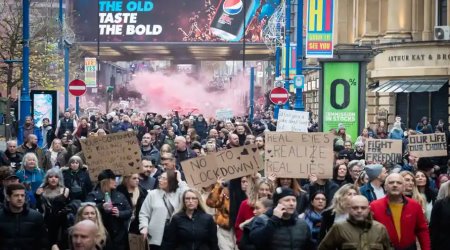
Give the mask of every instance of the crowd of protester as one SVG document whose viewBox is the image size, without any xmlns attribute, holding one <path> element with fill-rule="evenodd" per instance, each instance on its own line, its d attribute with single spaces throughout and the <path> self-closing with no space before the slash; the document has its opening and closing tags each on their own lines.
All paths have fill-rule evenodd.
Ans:
<svg viewBox="0 0 450 250">
<path fill-rule="evenodd" d="M 197 115 L 161 114 L 137 112 L 130 110 L 115 110 L 107 115 L 100 114 L 79 118 L 67 110 L 54 127 L 48 119 L 44 119 L 42 128 L 34 126 L 32 117 L 27 117 L 22 138 L 8 141 L 6 152 L 0 152 L 0 203 L 0 249 L 190 249 L 194 250 L 213 249 L 312 249 L 385 249 L 408 250 L 449 249 L 450 207 L 450 187 L 447 157 L 419 158 L 406 151 L 407 136 L 419 133 L 447 132 L 441 119 L 434 131 L 425 116 L 414 129 L 407 129 L 398 116 L 390 130 L 383 120 L 374 127 L 368 124 L 353 142 L 342 123 L 333 131 L 335 135 L 333 177 L 329 179 L 321 179 L 313 174 L 307 179 L 284 178 L 260 173 L 226 181 L 219 178 L 215 184 L 198 190 L 187 185 L 180 162 L 191 158 L 245 145 L 255 145 L 264 158 L 265 131 L 276 131 L 276 121 L 270 111 L 249 122 L 246 117 L 237 117 L 224 121 Z M 118 176 L 110 169 L 103 170 L 96 179 L 91 179 L 79 140 L 94 136 L 101 136 L 122 131 L 134 131 L 140 144 L 142 156 L 141 170 L 131 175 Z M 365 162 L 364 146 L 368 138 L 403 140 L 404 161 L 395 163 Z M 311 119 L 309 132 L 318 132 L 317 120 Z"/>
</svg>

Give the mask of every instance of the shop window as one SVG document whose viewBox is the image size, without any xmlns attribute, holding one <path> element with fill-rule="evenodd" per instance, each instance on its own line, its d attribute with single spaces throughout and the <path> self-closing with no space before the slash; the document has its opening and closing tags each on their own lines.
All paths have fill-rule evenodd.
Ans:
<svg viewBox="0 0 450 250">
<path fill-rule="evenodd" d="M 437 0 L 437 6 L 436 4 L 437 10 L 437 26 L 445 26 L 450 24 L 448 24 L 447 15 L 448 8 L 447 4 L 447 0 Z"/>
</svg>

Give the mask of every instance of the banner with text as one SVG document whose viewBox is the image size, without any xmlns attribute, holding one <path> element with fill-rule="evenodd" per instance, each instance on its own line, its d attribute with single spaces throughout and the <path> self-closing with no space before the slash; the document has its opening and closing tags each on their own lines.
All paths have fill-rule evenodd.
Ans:
<svg viewBox="0 0 450 250">
<path fill-rule="evenodd" d="M 89 166 L 89 172 L 91 179 L 96 181 L 99 173 L 103 170 L 110 169 L 117 175 L 126 175 L 140 172 L 141 158 L 141 152 L 135 132 L 121 132 L 119 133 L 115 133 L 104 136 L 90 137 L 86 139 L 80 140 L 87 165 Z"/>
<path fill-rule="evenodd" d="M 309 113 L 307 112 L 291 110 L 281 109 L 279 111 L 277 122 L 277 126 L 276 131 L 279 132 L 308 132 L 309 117 Z"/>
<path fill-rule="evenodd" d="M 367 139 L 365 145 L 365 160 L 369 163 L 379 163 L 381 164 L 390 162 L 391 163 L 402 163 L 402 140 L 378 139 Z"/>
<path fill-rule="evenodd" d="M 216 119 L 219 120 L 224 121 L 232 119 L 234 115 L 233 114 L 233 110 L 231 109 L 220 109 L 216 110 Z"/>
<path fill-rule="evenodd" d="M 265 136 L 265 175 L 268 176 L 272 173 L 276 173 L 277 177 L 292 178 L 308 178 L 310 174 L 314 174 L 319 178 L 331 178 L 333 170 L 333 142 L 334 136 L 329 133 L 310 133 L 288 132 L 267 132 Z"/>
<path fill-rule="evenodd" d="M 307 13 L 307 22 L 306 45 L 306 58 L 333 58 L 333 37 L 334 15 L 334 0 L 308 0 Z"/>
<path fill-rule="evenodd" d="M 229 149 L 215 153 L 215 154 L 198 157 L 181 162 L 182 167 L 188 184 L 192 187 L 199 188 L 208 186 L 215 183 L 220 176 L 225 180 L 235 179 L 240 177 L 254 174 L 260 169 L 263 164 L 262 159 L 256 147 L 252 146 L 243 146 L 237 148 Z"/>
<path fill-rule="evenodd" d="M 434 133 L 436 134 L 431 134 L 409 135 L 408 138 L 408 151 L 412 154 L 417 157 L 430 157 L 443 156 L 447 156 L 447 146 L 446 135 L 443 133 Z"/>
<path fill-rule="evenodd" d="M 97 77 L 96 79 L 97 73 L 97 63 L 96 58 L 85 58 L 85 64 L 84 68 L 85 76 L 84 81 L 86 85 L 86 87 L 90 88 L 94 88 L 97 87 Z"/>
</svg>

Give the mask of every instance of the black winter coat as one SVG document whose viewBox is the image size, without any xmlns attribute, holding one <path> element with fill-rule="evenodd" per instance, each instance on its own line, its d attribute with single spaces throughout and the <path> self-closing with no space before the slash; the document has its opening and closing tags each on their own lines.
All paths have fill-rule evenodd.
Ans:
<svg viewBox="0 0 450 250">
<path fill-rule="evenodd" d="M 139 225 L 139 213 L 141 209 L 143 203 L 146 197 L 148 192 L 146 190 L 139 186 L 139 196 L 137 200 L 136 207 L 133 214 L 134 218 L 132 218 L 129 229 L 129 233 L 138 234 L 140 234 Z M 123 185 L 119 185 L 116 190 L 124 195 L 130 205 L 131 208 L 132 206 L 132 194 L 128 193 L 128 192 L 127 188 Z"/>
<path fill-rule="evenodd" d="M 104 198 L 105 195 L 98 188 L 87 195 L 86 202 L 95 202 L 97 205 L 97 207 L 101 213 L 104 225 L 111 239 L 111 246 L 106 245 L 106 249 L 123 250 L 121 249 L 128 250 L 128 222 L 131 217 L 132 213 L 132 209 L 125 196 L 120 192 L 113 190 L 110 195 L 113 207 L 117 207 L 119 211 L 119 217 L 114 217 L 111 213 L 104 210 L 103 205 L 105 201 Z"/>
<path fill-rule="evenodd" d="M 187 216 L 185 212 L 180 212 L 174 215 L 169 225 L 167 242 L 162 249 L 167 250 L 218 250 L 217 227 L 212 216 L 201 211 L 196 211 L 193 215 L 192 219 Z"/>
<path fill-rule="evenodd" d="M 450 243 L 449 231 L 450 225 L 450 196 L 441 200 L 436 201 L 433 207 L 429 227 L 430 231 L 431 247 L 432 250 L 445 250 L 449 249 Z"/>
<path fill-rule="evenodd" d="M 44 223 L 43 217 L 40 213 L 25 206 L 23 211 L 21 213 L 15 214 L 11 212 L 7 204 L 0 211 L 0 250 L 34 250 L 47 249 L 47 232 Z"/>
<path fill-rule="evenodd" d="M 85 201 L 88 193 L 89 193 L 93 190 L 93 186 L 86 166 L 84 166 L 79 168 L 79 170 L 75 172 L 68 168 L 64 168 L 62 171 L 64 182 L 65 187 L 69 188 L 70 192 L 69 193 L 69 199 L 72 200 L 78 199 L 77 200 Z M 75 182 L 77 182 L 80 188 L 76 187 Z"/>
<path fill-rule="evenodd" d="M 320 228 L 318 243 L 319 243 L 324 239 L 326 235 L 329 231 L 332 226 L 333 226 L 335 218 L 335 214 L 332 209 L 328 209 L 322 212 L 322 220 Z"/>
</svg>

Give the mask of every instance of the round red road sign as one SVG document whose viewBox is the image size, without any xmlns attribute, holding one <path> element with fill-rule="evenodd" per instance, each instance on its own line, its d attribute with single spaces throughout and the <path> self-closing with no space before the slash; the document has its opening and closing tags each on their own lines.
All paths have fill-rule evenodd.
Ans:
<svg viewBox="0 0 450 250">
<path fill-rule="evenodd" d="M 272 89 L 269 96 L 270 101 L 275 104 L 280 105 L 281 103 L 281 105 L 285 104 L 288 100 L 289 99 L 289 95 L 288 91 L 284 88 L 280 87 L 275 87 L 277 88 Z"/>
<path fill-rule="evenodd" d="M 74 96 L 78 97 L 84 95 L 86 91 L 86 85 L 84 81 L 77 79 L 75 79 L 69 83 L 69 92 Z"/>
</svg>

